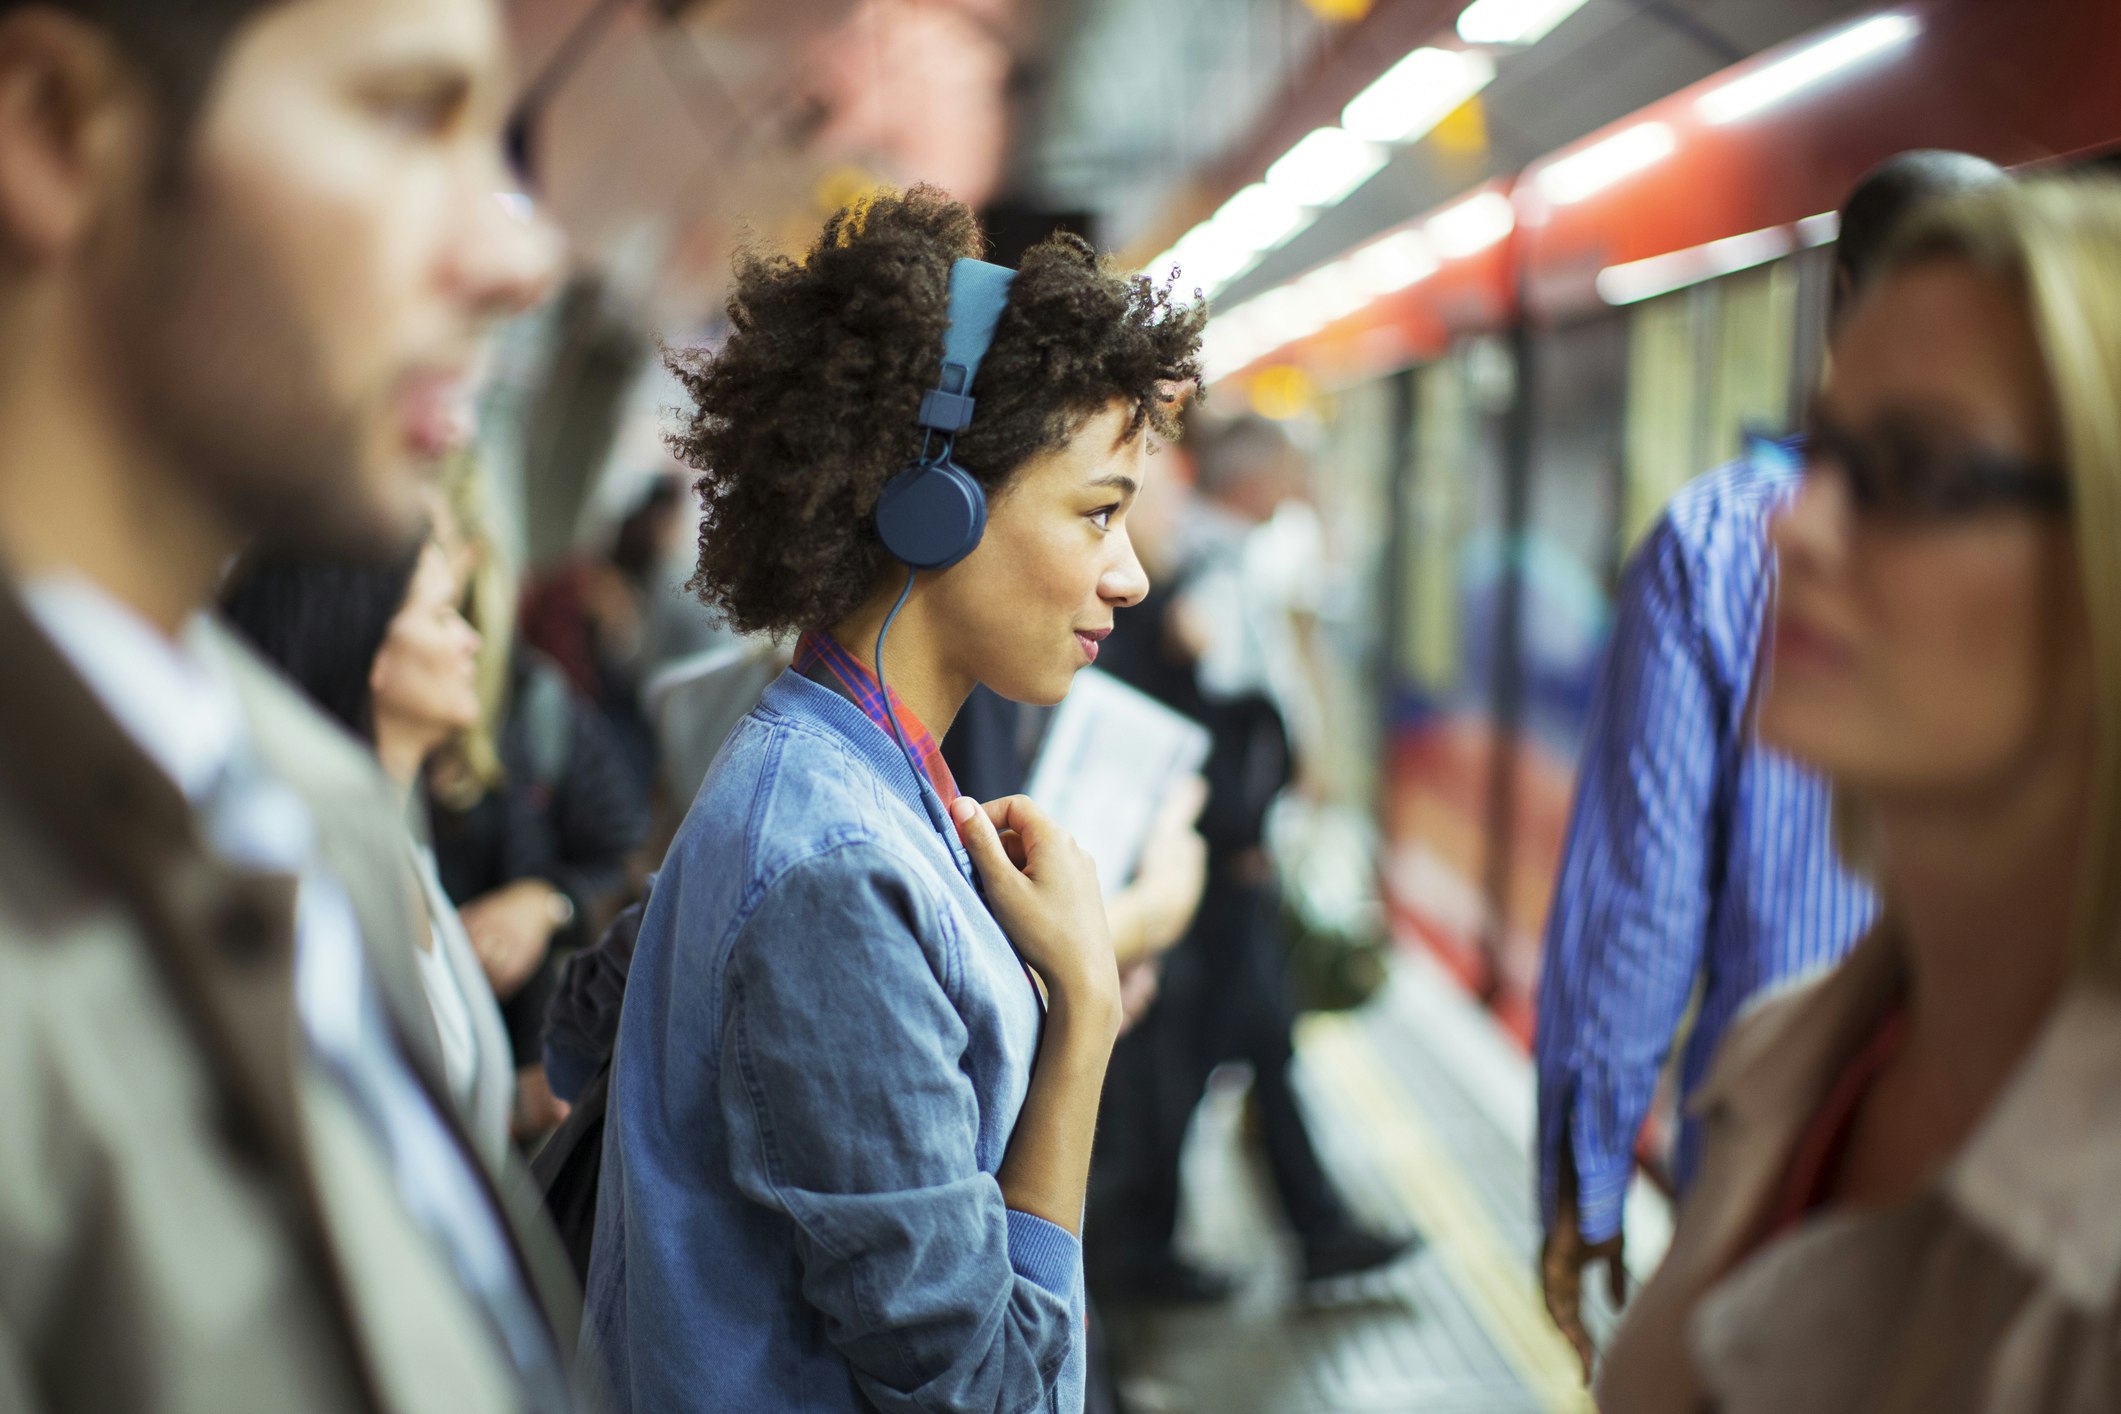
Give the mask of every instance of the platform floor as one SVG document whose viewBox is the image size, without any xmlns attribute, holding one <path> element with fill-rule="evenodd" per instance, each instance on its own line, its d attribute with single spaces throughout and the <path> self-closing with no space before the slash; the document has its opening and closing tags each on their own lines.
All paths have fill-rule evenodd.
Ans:
<svg viewBox="0 0 2121 1414">
<path fill-rule="evenodd" d="M 1192 1258 L 1244 1276 L 1240 1297 L 1224 1307 L 1182 1309 L 1118 1308 L 1105 1311 L 1128 1414 L 1555 1414 L 1590 1409 L 1574 1356 L 1547 1321 L 1536 1284 L 1537 1231 L 1531 1184 L 1532 1082 L 1526 1059 L 1441 970 L 1417 957 L 1400 960 L 1385 994 L 1358 1014 L 1308 1018 L 1299 1036 L 1300 1081 L 1319 1147 L 1353 1208 L 1382 1229 L 1420 1231 L 1427 1245 L 1392 1271 L 1323 1293 L 1303 1292 L 1294 1279 L 1295 1249 L 1277 1215 L 1263 1165 L 1243 1139 L 1245 1076 L 1218 1076 L 1189 1141 L 1181 1245 Z M 1663 1204 L 1644 1189 L 1629 1199 L 1630 1265 L 1644 1271 L 1660 1254 L 1670 1220 Z M 1612 1316 L 1594 1309 L 1594 1326 L 1607 1328 Z"/>
</svg>

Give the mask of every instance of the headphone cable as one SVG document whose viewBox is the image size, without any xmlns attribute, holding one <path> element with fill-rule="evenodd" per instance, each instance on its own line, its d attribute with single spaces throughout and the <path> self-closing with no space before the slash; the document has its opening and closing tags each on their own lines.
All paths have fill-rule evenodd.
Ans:
<svg viewBox="0 0 2121 1414">
<path fill-rule="evenodd" d="M 885 676 L 884 647 L 887 635 L 900 611 L 906 603 L 914 586 L 919 572 L 917 568 L 910 568 L 905 585 L 879 629 L 874 648 L 875 669 L 885 713 L 895 740 L 914 775 L 916 790 L 920 793 L 925 809 L 928 793 L 923 787 L 926 775 L 913 753 L 901 729 L 896 708 Z M 941 830 L 941 822 L 932 821 Z M 949 805 L 947 801 L 944 806 L 947 815 Z"/>
</svg>

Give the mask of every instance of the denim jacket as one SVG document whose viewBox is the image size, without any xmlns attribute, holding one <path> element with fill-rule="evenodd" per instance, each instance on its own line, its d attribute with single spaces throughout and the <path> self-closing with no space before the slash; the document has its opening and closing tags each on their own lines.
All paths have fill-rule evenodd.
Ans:
<svg viewBox="0 0 2121 1414">
<path fill-rule="evenodd" d="M 948 816 L 884 731 L 832 690 L 786 672 L 723 747 L 672 846 L 643 920 L 620 1024 L 584 1332 L 607 1363 L 620 1411 L 884 1411 L 888 1414 L 1079 1414 L 1084 1396 L 1084 1319 L 1080 1244 L 1066 1229 L 1006 1207 L 996 1176 L 1027 1089 L 1043 1013 L 1028 976 L 974 889 L 969 858 L 936 827 Z"/>
</svg>

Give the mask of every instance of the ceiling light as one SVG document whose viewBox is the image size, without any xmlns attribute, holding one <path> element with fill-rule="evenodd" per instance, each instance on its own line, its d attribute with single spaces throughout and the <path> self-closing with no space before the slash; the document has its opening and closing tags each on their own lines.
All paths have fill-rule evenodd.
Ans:
<svg viewBox="0 0 2121 1414">
<path fill-rule="evenodd" d="M 1288 284 L 1255 298 L 1248 306 L 1252 322 L 1270 351 L 1317 332 L 1327 321 L 1320 310 L 1295 286 Z"/>
<path fill-rule="evenodd" d="M 1357 312 L 1369 303 L 1370 296 L 1347 260 L 1341 260 L 1315 270 L 1296 281 L 1293 287 L 1310 305 L 1312 317 L 1317 318 L 1322 327 Z"/>
<path fill-rule="evenodd" d="M 1438 255 L 1450 259 L 1462 258 L 1494 244 L 1509 235 L 1516 224 L 1511 202 L 1499 192 L 1490 190 L 1468 198 L 1428 219 L 1424 227 L 1428 241 Z"/>
<path fill-rule="evenodd" d="M 1697 109 L 1703 120 L 1714 125 L 1735 122 L 1761 112 L 1873 56 L 1911 40 L 1921 28 L 1913 16 L 1889 12 L 1849 26 L 1709 91 L 1698 100 Z"/>
<path fill-rule="evenodd" d="M 1542 38 L 1580 7 L 1585 0 L 1477 0 L 1460 13 L 1456 29 L 1464 42 L 1477 44 L 1532 44 Z"/>
<path fill-rule="evenodd" d="M 1374 142 L 1416 142 L 1434 128 L 1442 119 L 1486 87 L 1494 75 L 1494 62 L 1484 54 L 1425 47 L 1410 52 L 1361 92 L 1343 109 L 1342 124 L 1349 132 Z"/>
<path fill-rule="evenodd" d="M 1540 194 L 1556 206 L 1581 200 L 1664 159 L 1677 149 L 1677 137 L 1667 124 L 1652 121 L 1638 124 L 1541 168 L 1534 180 Z"/>
<path fill-rule="evenodd" d="M 1181 282 L 1191 282 L 1206 290 L 1219 289 L 1249 270 L 1259 260 L 1259 252 L 1236 238 L 1232 233 L 1210 221 L 1194 228 L 1173 249 L 1169 258 L 1179 266 Z"/>
<path fill-rule="evenodd" d="M 1308 134 L 1265 170 L 1265 186 L 1302 206 L 1321 207 L 1333 205 L 1362 185 L 1384 165 L 1388 156 L 1382 148 L 1338 127 L 1322 127 Z"/>
<path fill-rule="evenodd" d="M 1312 216 L 1298 202 L 1262 183 L 1254 183 L 1240 190 L 1225 202 L 1208 224 L 1218 236 L 1248 251 L 1265 251 L 1277 247 L 1310 223 Z"/>
<path fill-rule="evenodd" d="M 1626 305 L 1772 261 L 1790 253 L 1797 245 L 1790 228 L 1778 226 L 1741 234 L 1671 253 L 1606 268 L 1596 278 L 1598 294 L 1610 305 Z"/>
<path fill-rule="evenodd" d="M 1362 248 L 1347 259 L 1354 276 L 1366 293 L 1374 297 L 1392 293 L 1413 285 L 1436 271 L 1440 265 L 1427 240 L 1417 231 L 1406 229 Z"/>
</svg>

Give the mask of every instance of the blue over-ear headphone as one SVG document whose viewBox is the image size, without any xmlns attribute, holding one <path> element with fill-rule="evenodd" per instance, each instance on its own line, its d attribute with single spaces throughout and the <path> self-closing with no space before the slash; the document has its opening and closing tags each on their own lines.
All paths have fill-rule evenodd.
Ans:
<svg viewBox="0 0 2121 1414">
<path fill-rule="evenodd" d="M 916 570 L 948 568 L 975 550 L 986 527 L 987 502 L 980 484 L 953 460 L 954 437 L 968 426 L 973 414 L 972 382 L 990 346 L 1016 272 L 1004 267 L 968 258 L 955 261 L 950 275 L 948 318 L 938 384 L 924 395 L 918 418 L 924 431 L 922 456 L 887 482 L 876 508 L 877 531 L 888 553 Z"/>
<path fill-rule="evenodd" d="M 886 483 L 875 512 L 878 534 L 886 550 L 909 567 L 905 585 L 878 630 L 873 659 L 891 730 L 918 784 L 925 777 L 899 726 L 884 673 L 884 646 L 891 627 L 912 592 L 919 571 L 947 568 L 969 555 L 979 544 L 988 519 L 985 494 L 977 481 L 953 460 L 954 437 L 970 424 L 975 405 L 970 390 L 980 364 L 988 352 L 1016 272 L 973 259 L 958 259 L 952 267 L 942 361 L 937 386 L 924 395 L 918 417 L 924 433 L 921 457 Z M 947 842 L 956 839 L 950 820 L 930 806 L 931 820 Z"/>
</svg>

